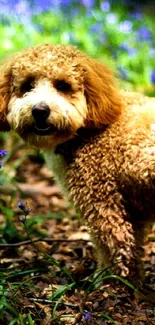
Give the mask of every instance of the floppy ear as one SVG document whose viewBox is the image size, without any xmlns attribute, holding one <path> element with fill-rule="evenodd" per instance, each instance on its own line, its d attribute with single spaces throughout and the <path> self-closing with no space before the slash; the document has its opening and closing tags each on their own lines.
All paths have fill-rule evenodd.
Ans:
<svg viewBox="0 0 155 325">
<path fill-rule="evenodd" d="M 91 126 L 100 127 L 105 124 L 109 124 L 113 122 L 117 119 L 121 112 L 121 106 L 122 108 L 121 99 L 119 92 L 115 86 L 115 82 L 110 70 L 102 64 L 93 59 L 87 58 L 83 66 L 84 68 L 84 89 L 88 107 L 88 113 L 87 118 L 86 125 Z"/>
<path fill-rule="evenodd" d="M 11 65 L 0 66 L 0 131 L 9 131 L 10 129 L 9 122 L 8 124 L 7 117 L 7 107 L 11 94 L 11 88 L 10 90 L 11 84 Z"/>
</svg>

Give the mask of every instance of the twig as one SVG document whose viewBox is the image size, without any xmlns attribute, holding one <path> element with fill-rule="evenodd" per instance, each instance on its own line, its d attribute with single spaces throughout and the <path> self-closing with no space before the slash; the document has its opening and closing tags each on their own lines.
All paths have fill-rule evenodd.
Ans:
<svg viewBox="0 0 155 325">
<path fill-rule="evenodd" d="M 42 183 L 37 184 L 33 184 L 17 183 L 17 187 L 10 185 L 6 187 L 7 186 L 0 187 L 0 193 L 4 194 L 10 194 L 14 193 L 17 189 L 17 188 L 23 193 L 27 196 L 31 196 L 33 197 L 37 195 L 42 194 L 48 196 L 55 196 L 55 195 L 59 196 L 60 194 L 60 190 L 59 190 L 57 185 L 49 186 L 42 182 Z"/>
<path fill-rule="evenodd" d="M 46 299 L 38 298 L 33 298 L 29 297 L 28 300 L 34 302 L 42 303 L 46 303 L 53 304 L 54 302 L 55 301 Z M 79 306 L 71 303 L 66 303 L 62 301 L 60 301 L 59 304 L 62 304 L 68 307 L 71 307 L 77 309 L 78 307 Z"/>
<path fill-rule="evenodd" d="M 0 248 L 3 247 L 1 248 L 8 247 L 19 247 L 23 245 L 34 244 L 32 243 L 39 242 L 45 242 L 50 243 L 57 242 L 55 243 L 68 242 L 80 242 L 82 241 L 88 243 L 86 242 L 90 242 L 90 240 L 86 239 L 64 239 L 66 238 L 62 239 L 54 239 L 44 238 L 38 237 L 40 238 L 37 238 L 30 240 L 31 239 L 15 243 L 0 243 Z"/>
</svg>

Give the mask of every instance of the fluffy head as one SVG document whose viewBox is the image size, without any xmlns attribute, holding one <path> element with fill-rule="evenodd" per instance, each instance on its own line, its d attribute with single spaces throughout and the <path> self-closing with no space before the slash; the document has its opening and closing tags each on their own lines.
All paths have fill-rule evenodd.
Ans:
<svg viewBox="0 0 155 325">
<path fill-rule="evenodd" d="M 4 67 L 0 70 L 0 119 L 1 125 L 0 130 L 14 130 L 26 141 L 38 147 L 46 148 L 50 148 L 67 140 L 75 136 L 79 128 L 83 127 L 90 128 L 99 128 L 106 124 L 112 123 L 117 119 L 121 112 L 120 96 L 115 87 L 113 78 L 110 71 L 102 64 L 88 57 L 73 46 L 57 45 L 49 45 L 47 44 L 28 49 L 18 54 Z"/>
</svg>

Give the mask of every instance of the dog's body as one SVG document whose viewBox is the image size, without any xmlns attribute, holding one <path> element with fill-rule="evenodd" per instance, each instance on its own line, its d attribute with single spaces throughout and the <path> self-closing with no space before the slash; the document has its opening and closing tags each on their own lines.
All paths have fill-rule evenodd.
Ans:
<svg viewBox="0 0 155 325">
<path fill-rule="evenodd" d="M 155 218 L 155 204 L 154 200 L 155 188 L 155 99 L 150 99 L 141 95 L 125 92 L 118 92 L 115 88 L 110 72 L 102 65 L 90 59 L 73 47 L 57 46 L 53 47 L 44 45 L 22 53 L 5 68 L 0 81 L 1 111 L 1 121 L 2 129 L 6 130 L 10 128 L 14 130 L 27 142 L 43 149 L 47 158 L 48 162 L 54 173 L 55 177 L 74 204 L 76 208 L 85 219 L 96 247 L 99 267 L 113 264 L 115 272 L 120 275 L 134 278 L 143 274 L 141 258 L 143 253 L 142 249 L 145 231 Z M 30 80 L 29 84 L 24 80 Z"/>
<path fill-rule="evenodd" d="M 143 254 L 144 235 L 155 218 L 155 203 L 154 199 L 155 191 L 155 99 L 151 99 L 133 94 L 124 93 L 124 111 L 119 120 L 111 125 L 100 130 L 80 130 L 77 137 L 59 146 L 51 152 L 46 153 L 46 157 L 49 166 L 53 171 L 56 179 L 65 193 L 69 196 L 77 210 L 84 218 L 88 226 L 95 244 L 98 258 L 99 267 L 107 266 L 111 264 L 115 264 L 115 272 L 124 276 L 128 276 L 132 278 L 143 277 L 143 271 L 141 258 Z"/>
</svg>

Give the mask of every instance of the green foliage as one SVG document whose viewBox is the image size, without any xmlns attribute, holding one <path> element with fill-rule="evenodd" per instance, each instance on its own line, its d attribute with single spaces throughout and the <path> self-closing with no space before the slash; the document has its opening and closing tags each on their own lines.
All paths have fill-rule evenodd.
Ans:
<svg viewBox="0 0 155 325">
<path fill-rule="evenodd" d="M 0 47 L 1 59 L 10 53 L 41 43 L 50 43 L 55 44 L 60 43 L 77 45 L 82 50 L 92 56 L 110 64 L 116 68 L 128 88 L 136 88 L 142 90 L 151 94 L 154 90 L 152 83 L 154 84 L 154 78 L 151 78 L 155 68 L 155 48 L 154 35 L 155 25 L 154 16 L 150 13 L 149 8 L 141 7 L 141 10 L 136 8 L 128 7 L 121 1 L 104 1 L 110 5 L 106 10 L 102 7 L 104 2 L 99 1 L 89 8 L 69 0 L 66 8 L 62 0 L 59 6 L 48 7 L 48 10 L 39 12 L 32 11 L 27 20 L 21 20 L 15 16 L 11 18 L 8 16 L 8 22 L 4 24 L 0 24 L 0 36 L 1 40 Z"/>
</svg>

